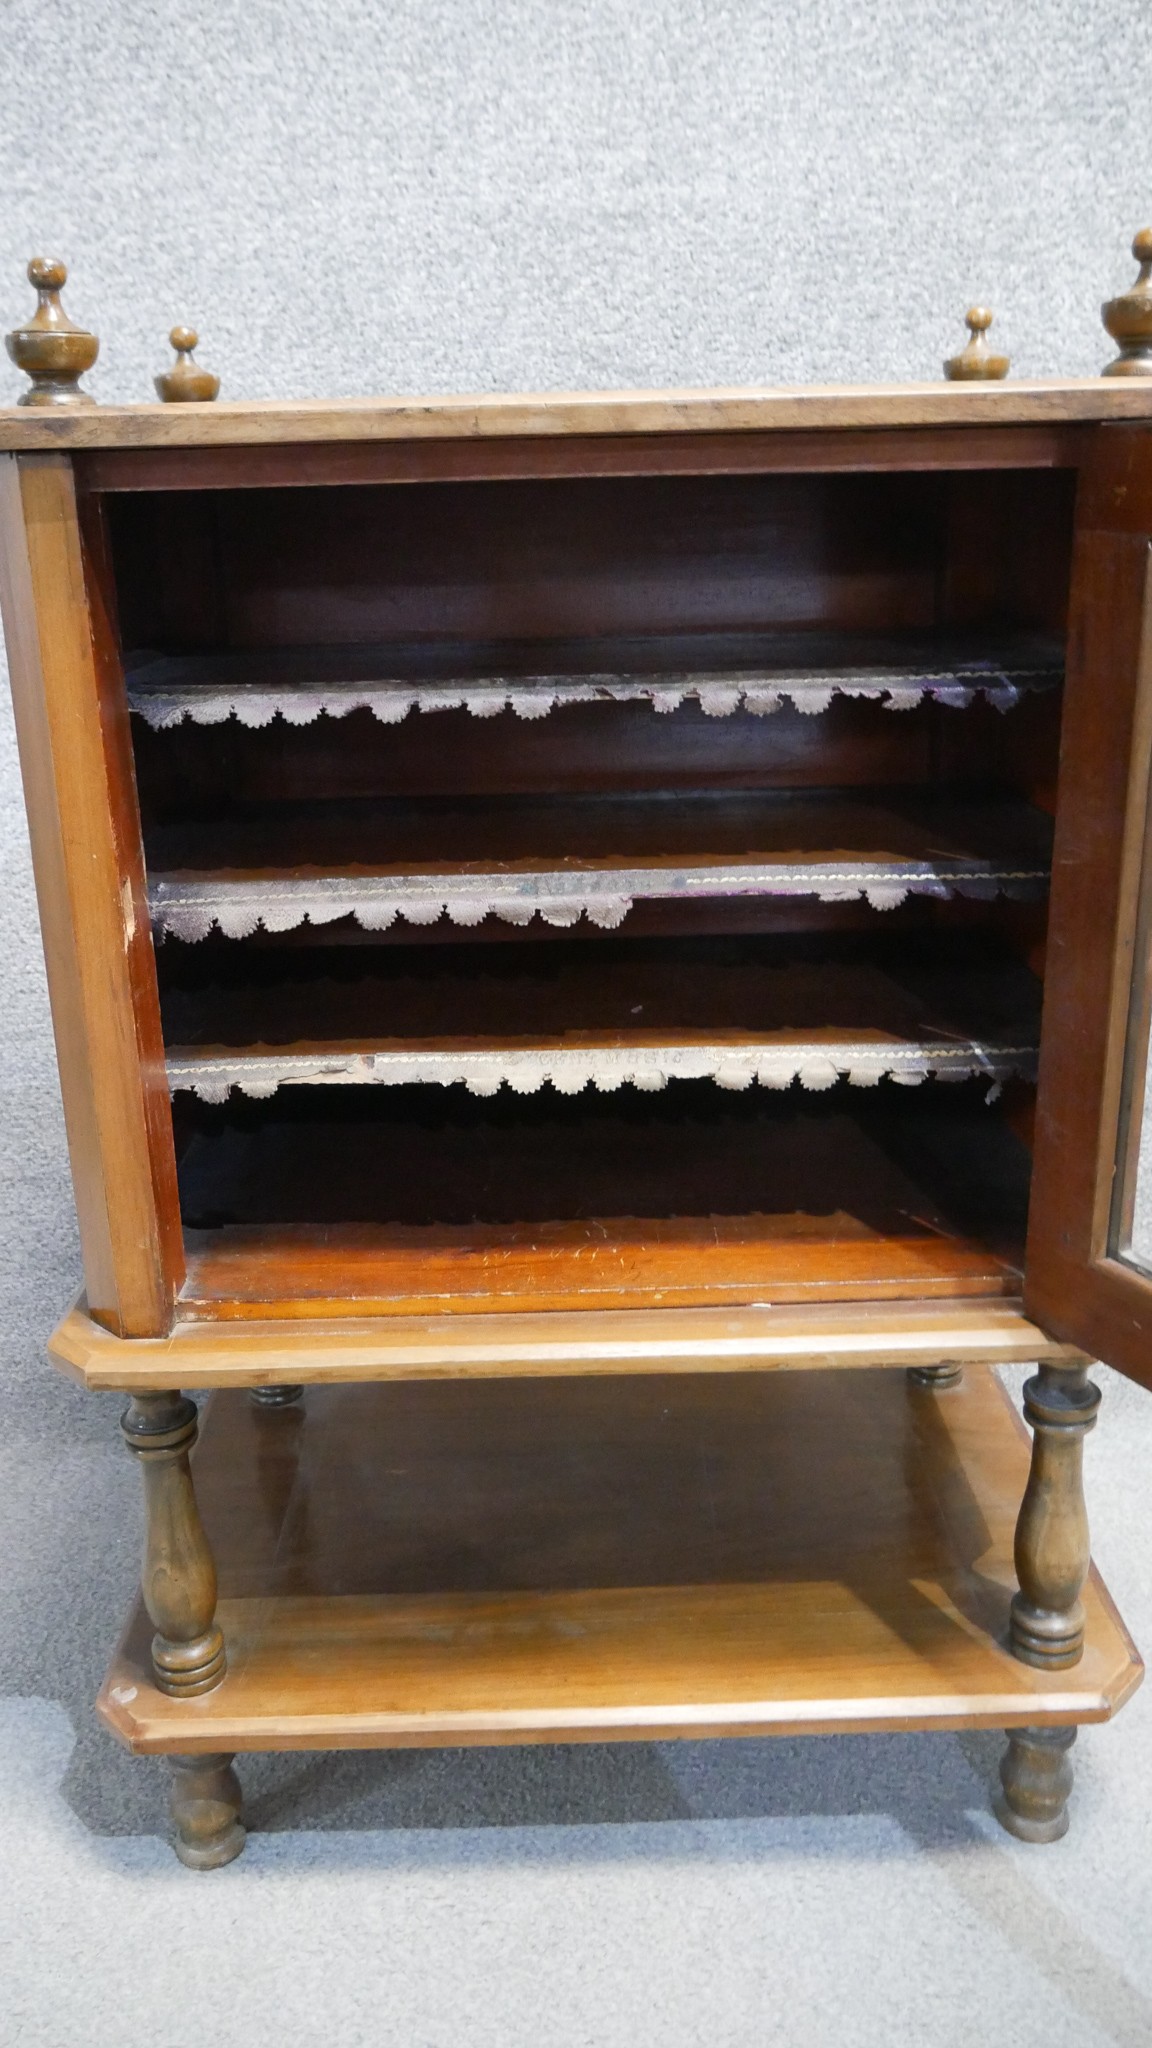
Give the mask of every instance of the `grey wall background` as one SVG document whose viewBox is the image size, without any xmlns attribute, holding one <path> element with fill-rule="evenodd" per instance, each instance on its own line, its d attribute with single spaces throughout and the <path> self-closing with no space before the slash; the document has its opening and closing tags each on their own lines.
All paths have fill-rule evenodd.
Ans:
<svg viewBox="0 0 1152 2048">
<path fill-rule="evenodd" d="M 1098 301 L 1131 279 L 1130 234 L 1152 216 L 1151 0 L 781 0 L 331 0 L 322 8 L 254 0 L 0 0 L 0 325 L 29 311 L 28 255 L 61 254 L 73 269 L 68 303 L 104 342 L 92 389 L 102 398 L 148 398 L 173 320 L 193 320 L 230 396 L 936 376 L 972 297 L 990 298 L 1019 374 L 1093 373 L 1106 358 Z M 399 2046 L 759 2048 L 770 2039 L 854 2048 L 931 2040 L 944 2048 L 1088 2048 L 1152 2040 L 1152 1866 L 1145 1788 L 1152 1779 L 1152 1693 L 1080 1743 L 1073 1835 L 1054 1852 L 1014 1846 L 988 1816 L 998 1740 L 942 1736 L 265 1758 L 245 1767 L 255 1833 L 242 1862 L 208 1880 L 180 1872 L 161 1843 L 163 1772 L 114 1748 L 90 1708 L 137 1572 L 139 1481 L 117 1444 L 117 1398 L 85 1396 L 45 1367 L 42 1341 L 75 1287 L 78 1262 L 7 692 L 0 687 L 0 1945 L 0 2036 L 37 2048 L 114 2048 L 133 2035 L 168 2048 L 392 2040 Z M 1146 1507 L 1152 1400 L 1104 1371 L 1105 1419 L 1087 1447 L 1096 1552 L 1137 1639 L 1152 1643 Z M 5 360 L 0 400 L 20 388 Z"/>
<path fill-rule="evenodd" d="M 0 311 L 8 328 L 30 303 L 21 268 L 31 253 L 60 253 L 73 269 L 70 306 L 103 340 L 92 389 L 102 398 L 150 398 L 171 323 L 190 319 L 231 396 L 937 376 L 973 296 L 990 299 L 1020 375 L 1093 373 L 1105 359 L 1098 302 L 1130 278 L 1129 238 L 1152 210 L 1152 20 L 1147 0 L 611 0 L 330 0 L 322 7 L 271 0 L 4 0 L 0 8 Z M 5 363 L 0 396 L 14 395 L 19 381 Z"/>
</svg>

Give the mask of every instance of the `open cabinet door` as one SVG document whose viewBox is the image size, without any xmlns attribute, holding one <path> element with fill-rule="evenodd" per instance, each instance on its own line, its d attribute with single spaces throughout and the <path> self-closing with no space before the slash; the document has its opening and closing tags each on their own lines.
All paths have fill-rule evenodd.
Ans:
<svg viewBox="0 0 1152 2048">
<path fill-rule="evenodd" d="M 1142 1149 L 1152 1015 L 1152 430 L 1104 426 L 1082 473 L 1073 571 L 1032 1196 L 1025 1283 L 1027 1312 L 1045 1328 L 1152 1388 L 1152 1129 Z"/>
</svg>

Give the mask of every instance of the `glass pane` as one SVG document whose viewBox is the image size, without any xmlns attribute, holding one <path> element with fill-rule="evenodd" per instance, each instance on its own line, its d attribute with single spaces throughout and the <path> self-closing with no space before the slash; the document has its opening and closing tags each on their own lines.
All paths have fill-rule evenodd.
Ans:
<svg viewBox="0 0 1152 2048">
<path fill-rule="evenodd" d="M 1142 1115 L 1129 1113 L 1121 1136 L 1127 1137 L 1129 1130 L 1134 1141 L 1132 1161 L 1128 1177 L 1130 1181 L 1129 1213 L 1118 1216 L 1113 1249 L 1118 1256 L 1152 1274 L 1152 1118 L 1145 1103 Z M 1146 1076 L 1150 1048 L 1147 1026 L 1141 1047 L 1129 1049 L 1133 1065 L 1140 1065 Z M 1125 1175 L 1118 1176 L 1121 1190 L 1125 1191 Z"/>
<path fill-rule="evenodd" d="M 1132 978 L 1129 1000 L 1109 1248 L 1112 1255 L 1152 1275 L 1152 1088 L 1149 1084 L 1149 1064 L 1152 1057 L 1152 772 L 1149 768 L 1152 691 L 1152 561 L 1150 557 L 1146 596 L 1138 712 L 1133 751 L 1134 771 L 1143 783 L 1143 801 L 1130 805 L 1121 899 L 1121 937 L 1126 921 L 1132 929 Z"/>
</svg>

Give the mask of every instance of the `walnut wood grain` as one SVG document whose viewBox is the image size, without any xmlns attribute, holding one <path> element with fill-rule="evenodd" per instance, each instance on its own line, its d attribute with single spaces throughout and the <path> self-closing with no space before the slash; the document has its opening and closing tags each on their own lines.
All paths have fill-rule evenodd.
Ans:
<svg viewBox="0 0 1152 2048">
<path fill-rule="evenodd" d="M 169 1085 L 216 1102 L 234 1088 L 264 1099 L 280 1085 L 451 1084 L 462 1077 L 476 1094 L 494 1094 L 504 1084 L 524 1093 L 544 1085 L 616 1087 L 629 1074 L 652 1088 L 685 1073 L 708 1073 L 728 1090 L 798 1076 L 806 1088 L 824 1088 L 836 1073 L 868 1086 L 885 1073 L 1033 1077 L 1040 1018 L 1040 983 L 1010 955 L 951 942 L 946 950 L 841 945 L 840 952 L 764 941 L 632 942 L 620 939 L 590 955 L 586 947 L 423 948 L 362 955 L 322 951 L 315 970 L 304 950 L 289 951 L 278 975 L 273 950 L 252 963 L 243 948 L 230 976 L 200 965 L 198 949 L 168 948 L 163 1004 Z"/>
<path fill-rule="evenodd" d="M 1019 381 L 1008 387 L 937 384 L 735 390 L 699 390 L 300 401 L 217 401 L 208 412 L 140 405 L 108 407 L 90 419 L 31 421 L 14 408 L 0 409 L 0 448 L 25 450 L 215 446 L 340 441 L 698 432 L 1006 425 L 1141 419 L 1152 416 L 1152 403 L 1138 385 L 1084 380 Z"/>
<path fill-rule="evenodd" d="M 27 267 L 28 280 L 37 291 L 37 306 L 29 321 L 6 336 L 7 352 L 15 364 L 30 377 L 31 386 L 16 403 L 22 408 L 90 408 L 96 403 L 78 382 L 82 374 L 94 365 L 99 352 L 98 338 L 69 319 L 59 295 L 67 279 L 67 267 L 56 259 L 34 258 Z"/>
<path fill-rule="evenodd" d="M 812 430 L 799 429 L 554 435 L 537 438 L 509 435 L 438 439 L 289 441 L 241 445 L 80 449 L 75 454 L 78 482 L 83 490 L 119 493 L 491 480 L 642 475 L 779 474 L 948 470 L 953 472 L 1052 469 L 1074 470 L 1096 429 L 1091 423 Z"/>
<path fill-rule="evenodd" d="M 798 1098 L 763 1088 L 734 1096 L 706 1082 L 676 1082 L 658 1096 L 635 1091 L 571 1098 L 549 1094 L 477 1100 L 461 1090 L 397 1089 L 284 1090 L 271 1102 L 208 1106 L 180 1096 L 182 1200 L 189 1257 L 182 1315 L 334 1315 L 353 1303 L 364 1313 L 814 1301 L 1017 1292 L 1030 1160 L 979 1084 L 937 1085 L 929 1098 L 892 1084 Z"/>
<path fill-rule="evenodd" d="M 187 403 L 210 402 L 217 398 L 220 387 L 220 378 L 196 362 L 194 353 L 199 341 L 198 332 L 189 326 L 177 325 L 170 331 L 169 340 L 175 352 L 174 363 L 153 379 L 157 394 L 162 403 Z"/>
<path fill-rule="evenodd" d="M 1059 1668 L 1077 1663 L 1082 1652 L 1084 1617 L 1080 1596 L 1090 1563 L 1089 1529 L 1083 1490 L 1083 1439 L 1094 1426 L 1100 1402 L 1099 1390 L 1086 1379 L 1086 1368 L 1045 1365 L 1025 1385 L 1023 1414 L 1035 1433 L 1030 1471 L 1016 1532 L 1015 1557 L 1020 1589 L 1013 1601 L 1011 1624 L 1013 1653 L 1039 1668 Z"/>
<path fill-rule="evenodd" d="M 1141 1667 L 1097 1577 L 1088 1582 L 1085 1657 L 1073 1672 L 1035 1672 L 1010 1655 L 1003 1642 L 1014 1579 L 1011 1536 L 1028 1454 L 1006 1396 L 985 1369 L 943 1397 L 909 1388 L 902 1373 L 880 1371 L 325 1390 L 310 1395 L 306 1419 L 260 1412 L 241 1395 L 216 1397 L 196 1474 L 221 1571 L 221 1611 L 234 1652 L 228 1678 L 191 1707 L 160 1695 L 147 1674 L 147 1624 L 135 1618 L 109 1672 L 98 1709 L 115 1734 L 137 1751 L 217 1751 L 914 1728 L 1038 1726 L 1106 1719 L 1138 1684 Z"/>
<path fill-rule="evenodd" d="M 222 1867 L 242 1852 L 246 1833 L 241 1821 L 242 1795 L 231 1754 L 199 1754 L 172 1757 L 171 1813 L 174 1829 L 173 1847 L 178 1860 L 188 1868 L 202 1871 Z"/>
<path fill-rule="evenodd" d="M 1138 265 L 1138 277 L 1127 290 L 1104 303 L 1101 310 L 1103 323 L 1110 336 L 1120 344 L 1118 355 L 1103 368 L 1101 375 L 1109 377 L 1135 377 L 1152 375 L 1152 228 L 1144 228 L 1135 235 L 1132 245 L 1132 255 Z"/>
<path fill-rule="evenodd" d="M 182 1697 L 199 1696 L 219 1685 L 226 1669 L 225 1643 L 215 1617 L 217 1581 L 212 1551 L 206 1539 L 191 1476 L 188 1456 L 196 1440 L 198 1421 L 195 1403 L 175 1393 L 136 1393 L 120 1422 L 125 1441 L 141 1465 L 146 1513 L 141 1593 L 143 1605 L 155 1630 L 150 1651 L 154 1681 L 163 1692 Z"/>
<path fill-rule="evenodd" d="M 995 1809 L 1004 1828 L 1019 1839 L 1031 1843 L 1050 1843 L 1062 1838 L 1068 1829 L 1067 1799 L 1072 1788 L 1073 1770 L 1069 1753 L 1076 1739 L 1076 1727 L 1024 1727 L 1011 1732 L 1007 1751 L 999 1768 L 1004 1796 Z"/>
<path fill-rule="evenodd" d="M 912 1234 L 871 1238 L 850 1218 L 813 1219 L 747 1217 L 648 1219 L 602 1217 L 548 1227 L 476 1225 L 440 1229 L 353 1225 L 226 1227 L 189 1242 L 188 1275 L 178 1300 L 184 1318 L 327 1318 L 345 1313 L 371 1315 L 628 1308 L 766 1302 L 926 1300 L 1017 1293 L 1021 1266 L 977 1241 Z"/>
<path fill-rule="evenodd" d="M 126 705 L 98 521 L 82 530 L 70 465 L 64 456 L 0 457 L 0 587 L 59 1066 L 88 1293 L 93 1312 L 123 1334 L 154 1334 L 166 1327 L 182 1270 L 174 1161 Z"/>
<path fill-rule="evenodd" d="M 970 337 L 960 352 L 944 362 L 944 375 L 952 381 L 994 381 L 1007 378 L 1011 359 L 1005 354 L 998 353 L 988 344 L 987 333 L 995 318 L 989 307 L 973 306 L 966 313 L 965 322 Z"/>
<path fill-rule="evenodd" d="M 1046 977 L 1046 1023 L 1042 1038 L 1033 1187 L 1024 1296 L 1037 1320 L 1148 1386 L 1152 1384 L 1152 1280 L 1114 1254 L 1113 1208 L 1117 1167 L 1129 1159 L 1122 1122 L 1133 985 L 1146 969 L 1137 957 L 1152 751 L 1152 433 L 1129 428 L 1108 437 L 1082 483 L 1074 570 Z"/>
<path fill-rule="evenodd" d="M 127 1341 L 113 1336 L 90 1317 L 81 1301 L 64 1317 L 49 1340 L 49 1357 L 62 1372 L 91 1390 L 147 1391 L 176 1386 L 272 1388 L 283 1385 L 286 1372 L 297 1385 L 396 1381 L 848 1369 L 881 1365 L 945 1367 L 964 1361 L 1004 1364 L 1040 1361 L 1077 1365 L 1083 1355 L 1053 1339 L 1024 1316 L 1018 1298 L 993 1297 L 860 1305 L 856 1303 L 778 1308 L 599 1311 L 379 1318 L 348 1313 L 332 1320 L 177 1321 L 168 1337 Z"/>
<path fill-rule="evenodd" d="M 736 663 L 758 660 L 757 644 L 777 635 L 984 639 L 973 651 L 991 655 L 1012 629 L 1062 629 L 1073 473 L 1041 467 L 991 475 L 944 468 L 890 472 L 581 475 L 553 478 L 272 490 L 127 494 L 109 500 L 127 646 L 180 653 L 326 647 L 351 661 L 366 647 L 421 641 L 432 661 L 458 659 L 461 640 L 516 668 L 519 643 L 537 642 L 529 657 L 574 661 L 599 637 L 651 644 L 666 636 L 735 634 L 745 641 Z"/>
</svg>

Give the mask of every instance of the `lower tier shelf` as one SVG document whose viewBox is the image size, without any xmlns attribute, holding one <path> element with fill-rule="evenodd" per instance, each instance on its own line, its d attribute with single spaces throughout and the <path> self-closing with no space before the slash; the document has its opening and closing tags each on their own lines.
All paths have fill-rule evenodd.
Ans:
<svg viewBox="0 0 1152 2048">
<path fill-rule="evenodd" d="M 1143 1666 L 1096 1574 L 1086 1588 L 1087 1648 L 1075 1669 L 1046 1674 L 1019 1663 L 1006 1649 L 1014 1526 L 1029 1464 L 1026 1436 L 992 1371 L 974 1366 L 948 1391 L 920 1389 L 895 1370 L 328 1387 L 309 1392 L 304 1406 L 260 1410 L 237 1392 L 212 1397 L 195 1462 L 197 1491 L 218 1564 L 229 1673 L 215 1691 L 185 1702 L 159 1694 L 150 1677 L 148 1619 L 137 1605 L 97 1702 L 104 1721 L 133 1751 L 182 1753 L 1072 1724 L 1107 1719 L 1139 1684 Z"/>
<path fill-rule="evenodd" d="M 184 1318 L 626 1308 L 852 1301 L 1019 1293 L 1031 1161 L 1003 1106 L 988 1106 L 984 1082 L 785 1092 L 726 1093 L 705 1082 L 675 1082 L 662 1091 L 567 1097 L 546 1093 L 478 1101 L 459 1088 L 283 1088 L 270 1104 L 240 1100 L 214 1107 L 183 1096 L 177 1127 L 187 1272 L 178 1303 Z"/>
</svg>

